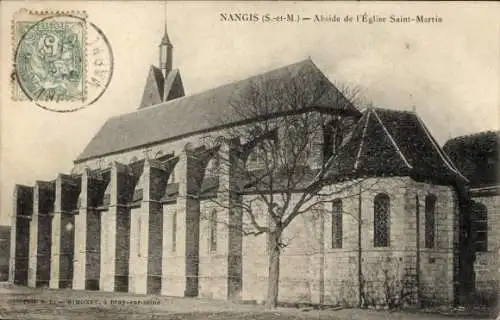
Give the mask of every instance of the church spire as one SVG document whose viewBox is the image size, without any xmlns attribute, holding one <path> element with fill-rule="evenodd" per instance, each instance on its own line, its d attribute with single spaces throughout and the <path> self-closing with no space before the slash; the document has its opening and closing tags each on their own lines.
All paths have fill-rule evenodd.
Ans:
<svg viewBox="0 0 500 320">
<path fill-rule="evenodd" d="M 139 109 L 155 105 L 184 96 L 185 94 L 180 72 L 178 69 L 173 69 L 173 46 L 167 32 L 167 26 L 166 1 L 164 4 L 165 13 L 164 24 L 164 33 L 158 46 L 159 48 L 159 65 L 150 67 L 140 104 Z"/>
<path fill-rule="evenodd" d="M 173 46 L 171 42 L 167 32 L 166 11 L 166 3 L 165 5 L 165 9 L 164 28 L 164 32 L 163 36 L 159 45 L 159 66 L 162 72 L 165 79 L 167 75 L 172 69 L 172 62 L 173 56 L 172 52 L 173 50 Z"/>
</svg>

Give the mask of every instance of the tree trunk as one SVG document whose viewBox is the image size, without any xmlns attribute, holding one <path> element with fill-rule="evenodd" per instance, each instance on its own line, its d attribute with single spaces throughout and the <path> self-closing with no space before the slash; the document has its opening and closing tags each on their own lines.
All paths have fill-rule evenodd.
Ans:
<svg viewBox="0 0 500 320">
<path fill-rule="evenodd" d="M 269 261 L 268 284 L 268 291 L 267 296 L 266 307 L 270 309 L 277 307 L 278 300 L 279 284 L 280 262 L 280 253 L 281 249 L 279 245 L 279 232 L 273 232 L 269 234 Z"/>
</svg>

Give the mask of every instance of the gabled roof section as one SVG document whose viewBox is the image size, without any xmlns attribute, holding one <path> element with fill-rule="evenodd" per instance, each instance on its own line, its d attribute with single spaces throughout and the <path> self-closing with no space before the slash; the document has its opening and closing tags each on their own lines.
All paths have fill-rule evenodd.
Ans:
<svg viewBox="0 0 500 320">
<path fill-rule="evenodd" d="M 165 80 L 163 93 L 163 97 L 162 101 L 168 101 L 182 97 L 185 95 L 184 89 L 179 69 L 175 69 L 169 72 Z"/>
<path fill-rule="evenodd" d="M 134 112 L 110 118 L 102 127 L 75 161 L 75 163 L 105 155 L 121 152 L 144 146 L 181 138 L 192 134 L 213 131 L 222 127 L 255 120 L 247 118 L 240 113 L 236 113 L 232 110 L 231 103 L 242 98 L 256 83 L 266 88 L 265 84 L 271 81 L 283 85 L 295 83 L 300 95 L 306 91 L 316 93 L 308 105 L 301 107 L 305 112 L 307 108 L 321 108 L 330 112 L 339 114 L 360 115 L 359 111 L 349 102 L 312 62 L 309 58 L 304 61 L 277 69 L 266 73 L 197 94 L 176 99 L 162 103 L 158 105 L 140 109 Z M 270 105 L 263 116 L 270 117 L 290 110 L 280 104 Z M 276 101 L 280 101 L 281 92 L 272 92 L 266 94 L 274 94 Z"/>
<path fill-rule="evenodd" d="M 467 180 L 456 168 L 437 143 L 418 115 L 412 112 L 373 108 L 366 109 L 363 115 L 356 125 L 349 139 L 344 141 L 338 152 L 331 161 L 328 176 L 334 180 L 340 180 L 356 177 L 394 176 L 411 176 L 417 180 L 430 180 L 448 183 Z"/>
<path fill-rule="evenodd" d="M 363 116 L 354 129 L 350 140 L 340 147 L 339 152 L 336 156 L 337 160 L 331 170 L 331 174 L 339 175 L 349 175 L 355 173 L 360 173 L 368 175 L 383 175 L 389 172 L 404 172 L 408 173 L 412 168 L 388 131 L 374 110 L 371 109 L 364 112 Z"/>
<path fill-rule="evenodd" d="M 143 108 L 161 103 L 163 101 L 164 87 L 164 78 L 160 69 L 154 66 L 150 66 L 143 94 L 139 108 Z"/>
</svg>

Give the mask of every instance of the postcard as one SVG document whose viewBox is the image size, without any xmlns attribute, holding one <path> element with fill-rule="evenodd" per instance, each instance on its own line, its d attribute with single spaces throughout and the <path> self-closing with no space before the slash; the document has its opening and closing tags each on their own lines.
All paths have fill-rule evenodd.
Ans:
<svg viewBox="0 0 500 320">
<path fill-rule="evenodd" d="M 499 4 L 480 2 L 193 1 L 1 1 L 0 6 L 1 57 L 0 114 L 0 319 L 369 319 L 497 317 L 500 288 L 500 185 L 498 176 L 500 55 Z"/>
</svg>

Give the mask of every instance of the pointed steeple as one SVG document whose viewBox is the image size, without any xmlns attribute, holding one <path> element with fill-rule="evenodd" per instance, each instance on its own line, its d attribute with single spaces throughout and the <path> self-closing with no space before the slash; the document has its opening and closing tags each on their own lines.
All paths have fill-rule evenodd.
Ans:
<svg viewBox="0 0 500 320">
<path fill-rule="evenodd" d="M 166 13 L 165 11 L 164 32 L 159 45 L 159 66 L 151 66 L 147 78 L 146 83 L 140 104 L 139 109 L 155 105 L 184 96 L 185 94 L 180 72 L 178 69 L 173 69 L 173 46 L 168 35 L 166 19 Z"/>
<path fill-rule="evenodd" d="M 164 29 L 164 33 L 160 43 L 160 45 L 168 45 L 172 46 L 172 44 L 168 35 L 167 28 L 167 24 L 165 20 Z"/>
<path fill-rule="evenodd" d="M 165 19 L 164 32 L 163 36 L 159 45 L 159 66 L 162 72 L 164 77 L 166 78 L 167 74 L 172 70 L 173 46 L 168 35 L 167 29 L 166 14 Z"/>
</svg>

